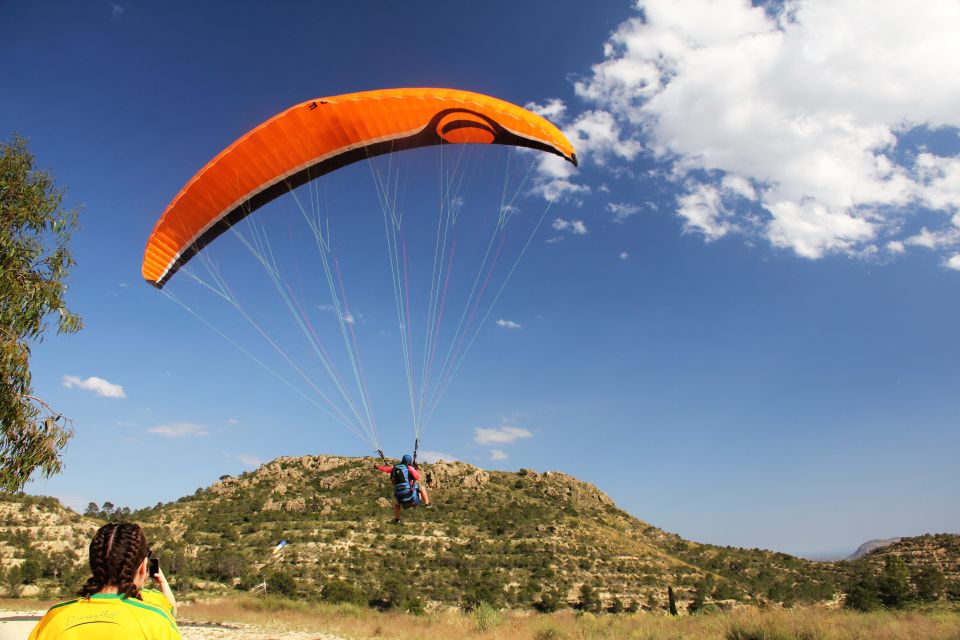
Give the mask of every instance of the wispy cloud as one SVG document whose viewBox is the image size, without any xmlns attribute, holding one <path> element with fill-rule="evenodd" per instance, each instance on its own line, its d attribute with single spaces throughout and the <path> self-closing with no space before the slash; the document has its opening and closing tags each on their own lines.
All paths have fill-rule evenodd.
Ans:
<svg viewBox="0 0 960 640">
<path fill-rule="evenodd" d="M 627 251 L 623 251 L 618 254 L 619 259 L 623 260 L 627 260 L 629 258 L 629 254 Z"/>
<path fill-rule="evenodd" d="M 506 425 L 495 428 L 474 428 L 475 433 L 474 442 L 479 445 L 508 444 L 515 442 L 518 440 L 532 437 L 533 433 L 527 429 L 519 427 Z"/>
<path fill-rule="evenodd" d="M 262 465 L 264 461 L 255 455 L 243 453 L 237 454 L 227 454 L 228 457 L 235 459 L 242 463 L 245 466 L 249 468 L 254 469 Z"/>
<path fill-rule="evenodd" d="M 641 212 L 642 207 L 638 205 L 629 203 L 615 203 L 611 202 L 606 205 L 607 210 L 614 214 L 614 222 L 621 223 L 625 222 L 628 218 Z"/>
<path fill-rule="evenodd" d="M 518 330 L 522 328 L 521 324 L 514 321 L 509 320 L 505 319 L 498 319 L 496 322 L 497 326 L 507 330 Z"/>
<path fill-rule="evenodd" d="M 148 433 L 170 438 L 181 438 L 207 436 L 210 432 L 208 427 L 201 425 L 190 423 L 182 422 L 180 423 L 164 424 L 147 429 Z"/>
<path fill-rule="evenodd" d="M 111 4 L 112 17 L 115 19 L 121 19 L 126 12 L 126 8 L 119 4 Z"/>
<path fill-rule="evenodd" d="M 62 385 L 66 388 L 78 388 L 95 393 L 97 396 L 112 398 L 124 398 L 126 397 L 122 386 L 106 381 L 107 380 L 94 376 L 83 379 L 77 376 L 63 375 Z"/>
<path fill-rule="evenodd" d="M 355 314 L 351 312 L 344 312 L 340 317 L 345 323 L 356 326 L 357 322 L 363 323 L 365 319 L 364 315 L 359 312 Z M 331 304 L 320 304 L 316 307 L 322 311 L 336 313 L 336 307 Z"/>
<path fill-rule="evenodd" d="M 501 450 L 497 449 L 490 449 L 490 459 L 496 461 L 506 460 L 509 456 Z"/>
<path fill-rule="evenodd" d="M 576 235 L 584 235 L 588 233 L 585 223 L 581 220 L 567 220 L 560 218 L 556 218 L 551 225 L 553 229 L 563 232 L 567 232 Z"/>
</svg>

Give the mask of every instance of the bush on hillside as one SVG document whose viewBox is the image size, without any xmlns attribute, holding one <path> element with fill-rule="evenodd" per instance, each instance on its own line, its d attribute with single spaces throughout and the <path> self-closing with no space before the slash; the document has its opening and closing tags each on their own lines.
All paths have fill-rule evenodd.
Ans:
<svg viewBox="0 0 960 640">
<path fill-rule="evenodd" d="M 349 604 L 362 605 L 367 604 L 367 597 L 363 590 L 351 583 L 341 580 L 335 580 L 324 584 L 322 591 L 322 598 L 326 601 L 336 604 L 345 603 Z"/>
<path fill-rule="evenodd" d="M 279 570 L 272 573 L 266 580 L 268 592 L 273 593 L 288 597 L 293 597 L 297 595 L 297 584 L 293 577 L 288 573 Z"/>
</svg>

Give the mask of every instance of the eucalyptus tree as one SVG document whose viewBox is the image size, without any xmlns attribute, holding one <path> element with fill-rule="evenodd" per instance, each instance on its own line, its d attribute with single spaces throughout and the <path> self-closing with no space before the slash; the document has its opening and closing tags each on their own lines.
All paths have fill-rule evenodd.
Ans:
<svg viewBox="0 0 960 640">
<path fill-rule="evenodd" d="M 37 469 L 47 477 L 62 470 L 61 452 L 72 435 L 72 422 L 33 392 L 30 368 L 31 344 L 41 342 L 51 322 L 59 333 L 74 333 L 82 328 L 81 318 L 66 308 L 67 279 L 74 262 L 69 246 L 72 235 L 78 227 L 78 209 L 63 207 L 64 190 L 57 186 L 49 173 L 39 169 L 23 138 L 14 135 L 11 140 L 0 143 L 0 492 L 17 492 Z"/>
</svg>

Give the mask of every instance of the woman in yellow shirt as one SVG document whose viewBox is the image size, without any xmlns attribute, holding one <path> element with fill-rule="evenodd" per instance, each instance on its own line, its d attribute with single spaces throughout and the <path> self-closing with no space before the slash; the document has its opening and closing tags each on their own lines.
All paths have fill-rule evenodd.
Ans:
<svg viewBox="0 0 960 640">
<path fill-rule="evenodd" d="M 135 523 L 111 523 L 99 528 L 90 545 L 90 564 L 92 575 L 79 591 L 80 598 L 55 605 L 48 611 L 31 633 L 29 640 L 124 640 L 142 638 L 149 640 L 180 640 L 181 636 L 174 620 L 176 601 L 162 572 L 151 576 L 160 590 L 144 589 L 149 573 L 149 551 L 143 529 Z"/>
</svg>

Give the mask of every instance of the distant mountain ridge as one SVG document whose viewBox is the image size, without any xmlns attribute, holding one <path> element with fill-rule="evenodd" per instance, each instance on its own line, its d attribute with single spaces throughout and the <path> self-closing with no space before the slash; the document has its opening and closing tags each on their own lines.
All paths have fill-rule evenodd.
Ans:
<svg viewBox="0 0 960 640">
<path fill-rule="evenodd" d="M 879 539 L 874 539 L 866 542 L 859 546 L 855 552 L 847 557 L 846 560 L 855 560 L 860 558 L 875 550 L 901 541 L 903 539 L 898 537 L 899 538 Z"/>
</svg>

